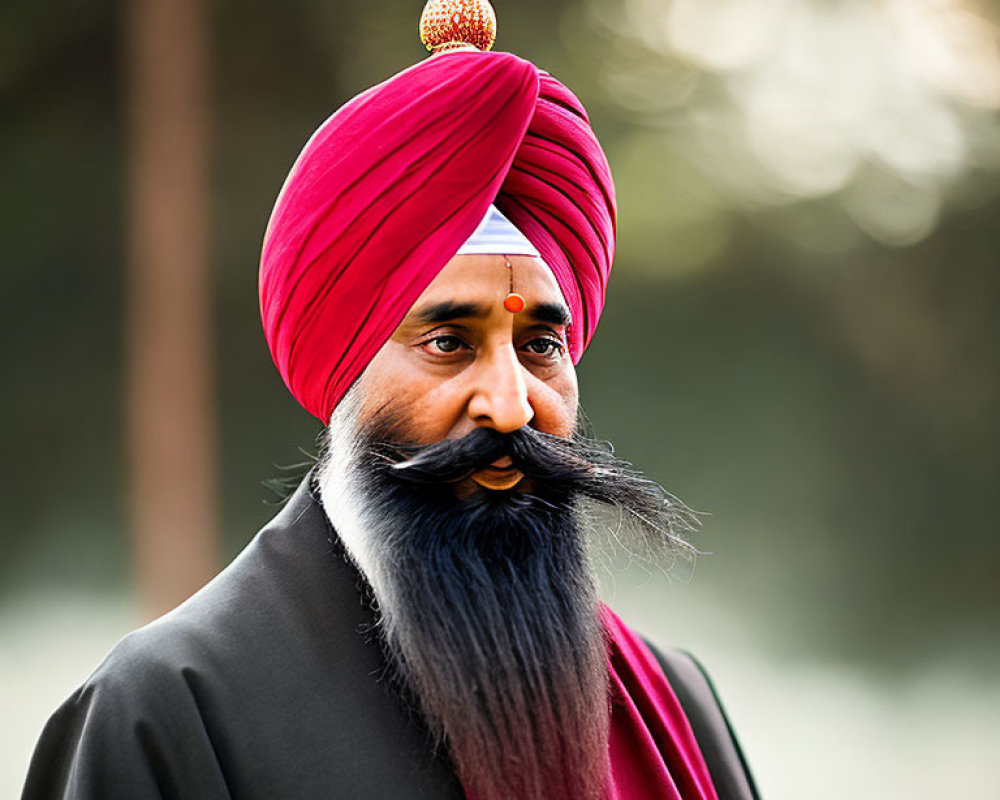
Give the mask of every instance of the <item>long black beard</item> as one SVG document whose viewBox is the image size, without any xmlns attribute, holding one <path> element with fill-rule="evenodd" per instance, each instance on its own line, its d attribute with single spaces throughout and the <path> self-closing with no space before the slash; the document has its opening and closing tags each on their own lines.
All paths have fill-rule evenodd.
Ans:
<svg viewBox="0 0 1000 800">
<path fill-rule="evenodd" d="M 466 789 L 479 800 L 595 800 L 605 795 L 609 772 L 608 752 L 609 718 L 605 638 L 599 621 L 597 593 L 579 513 L 584 504 L 615 508 L 645 531 L 654 549 L 669 548 L 679 530 L 693 527 L 691 511 L 594 442 L 550 436 L 528 428 L 506 435 L 484 427 L 463 438 L 421 447 L 407 444 L 399 425 L 384 417 L 362 431 L 355 479 L 365 501 L 364 521 L 376 555 L 381 632 L 391 661 L 405 689 L 414 695 L 433 733 L 444 744 Z M 456 491 L 472 473 L 507 455 L 524 474 L 531 491 Z"/>
</svg>

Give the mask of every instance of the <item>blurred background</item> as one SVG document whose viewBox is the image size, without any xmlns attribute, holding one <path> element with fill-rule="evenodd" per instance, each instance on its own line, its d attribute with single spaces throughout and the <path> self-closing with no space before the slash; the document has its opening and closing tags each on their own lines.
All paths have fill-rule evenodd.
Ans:
<svg viewBox="0 0 1000 800">
<path fill-rule="evenodd" d="M 620 557 L 603 569 L 607 597 L 620 613 L 660 643 L 693 649 L 715 678 L 766 799 L 1000 797 L 1000 512 L 1000 323 L 995 309 L 1000 299 L 1000 3 L 970 0 L 496 0 L 500 48 L 529 58 L 567 83 L 587 105 L 617 178 L 621 244 L 602 328 L 579 368 L 583 405 L 597 434 L 708 517 L 695 544 L 711 554 L 672 574 Z M 276 509 L 265 482 L 312 454 L 319 425 L 288 395 L 269 359 L 258 319 L 256 270 L 263 229 L 283 178 L 312 129 L 348 98 L 424 56 L 416 31 L 420 0 L 89 2 L 6 0 L 0 9 L 0 317 L 2 321 L 0 609 L 0 796 L 15 797 L 46 716 L 81 682 L 122 634 L 182 598 L 234 556 Z"/>
</svg>

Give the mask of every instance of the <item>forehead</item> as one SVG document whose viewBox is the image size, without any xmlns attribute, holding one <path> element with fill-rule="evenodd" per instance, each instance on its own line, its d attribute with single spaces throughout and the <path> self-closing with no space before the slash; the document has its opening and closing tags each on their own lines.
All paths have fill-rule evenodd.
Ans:
<svg viewBox="0 0 1000 800">
<path fill-rule="evenodd" d="M 547 303 L 565 305 L 561 291 L 551 271 L 540 258 L 525 256 L 478 255 L 460 255 L 452 258 L 420 296 L 411 309 L 418 308 L 429 303 L 447 301 L 478 302 L 501 301 L 511 287 L 523 296 L 529 304 Z"/>
</svg>

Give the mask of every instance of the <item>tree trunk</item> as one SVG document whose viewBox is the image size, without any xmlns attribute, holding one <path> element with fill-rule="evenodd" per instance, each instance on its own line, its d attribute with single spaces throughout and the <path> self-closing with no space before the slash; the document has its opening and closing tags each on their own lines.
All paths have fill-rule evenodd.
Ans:
<svg viewBox="0 0 1000 800">
<path fill-rule="evenodd" d="M 208 51 L 203 0 L 125 0 L 123 22 L 126 114 L 128 127 L 128 261 L 125 334 L 126 362 L 125 408 L 130 517 L 136 587 L 145 613 L 154 616 L 172 608 L 208 580 L 217 568 L 216 446 L 213 413 L 208 226 Z"/>
</svg>

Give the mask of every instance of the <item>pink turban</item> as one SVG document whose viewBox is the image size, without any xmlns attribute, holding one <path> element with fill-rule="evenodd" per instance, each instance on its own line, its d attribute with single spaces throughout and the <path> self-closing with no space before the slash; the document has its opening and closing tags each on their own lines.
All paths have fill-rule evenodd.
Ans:
<svg viewBox="0 0 1000 800">
<path fill-rule="evenodd" d="M 308 411 L 326 423 L 336 405 L 405 316 L 409 308 L 477 227 L 492 202 L 524 233 L 553 272 L 572 314 L 568 348 L 575 364 L 592 337 L 602 310 L 615 244 L 615 198 L 609 167 L 580 101 L 560 83 L 525 60 L 506 53 L 459 52 L 431 57 L 354 98 L 323 123 L 303 149 L 285 182 L 268 224 L 261 258 L 259 291 L 264 330 L 272 356 L 289 390 Z"/>
</svg>

